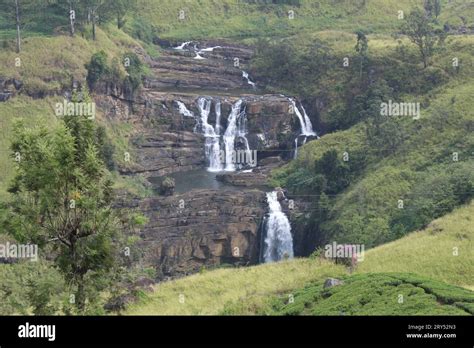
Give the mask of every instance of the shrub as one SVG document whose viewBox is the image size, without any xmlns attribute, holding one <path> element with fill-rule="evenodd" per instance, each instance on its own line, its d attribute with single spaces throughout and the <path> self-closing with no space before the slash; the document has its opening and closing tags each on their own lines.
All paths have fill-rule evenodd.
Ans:
<svg viewBox="0 0 474 348">
<path fill-rule="evenodd" d="M 85 66 L 87 70 L 87 84 L 92 91 L 98 81 L 109 74 L 110 70 L 107 63 L 107 55 L 104 51 L 100 51 L 100 52 L 93 54 L 89 63 Z"/>
</svg>

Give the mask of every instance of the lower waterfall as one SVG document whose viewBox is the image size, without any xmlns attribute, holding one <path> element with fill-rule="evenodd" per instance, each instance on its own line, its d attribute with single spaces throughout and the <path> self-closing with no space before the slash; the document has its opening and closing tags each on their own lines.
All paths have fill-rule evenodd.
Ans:
<svg viewBox="0 0 474 348">
<path fill-rule="evenodd" d="M 266 194 L 269 207 L 269 215 L 265 224 L 265 230 L 266 234 L 264 244 L 264 252 L 263 256 L 264 262 L 275 262 L 284 259 L 293 258 L 294 255 L 293 250 L 293 241 L 291 233 L 291 227 L 288 218 L 283 212 L 279 201 L 278 200 L 278 195 L 277 190 Z"/>
</svg>

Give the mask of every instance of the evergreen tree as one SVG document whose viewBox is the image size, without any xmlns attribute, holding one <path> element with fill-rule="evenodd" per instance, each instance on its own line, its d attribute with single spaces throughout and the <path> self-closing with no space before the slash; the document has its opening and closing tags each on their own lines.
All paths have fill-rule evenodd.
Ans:
<svg viewBox="0 0 474 348">
<path fill-rule="evenodd" d="M 8 223 L 8 228 L 19 241 L 38 244 L 46 257 L 53 259 L 66 281 L 75 288 L 75 302 L 77 310 L 82 313 L 86 310 L 86 304 L 94 300 L 87 287 L 98 290 L 117 260 L 120 236 L 115 212 L 111 209 L 112 197 L 112 185 L 96 145 L 96 128 L 93 121 L 83 116 L 66 116 L 54 131 L 49 131 L 45 125 L 27 129 L 20 122 L 14 127 L 12 147 L 13 155 L 17 161 L 17 173 L 9 190 L 14 196 Z M 76 95 L 76 101 L 90 102 L 88 94 Z"/>
</svg>

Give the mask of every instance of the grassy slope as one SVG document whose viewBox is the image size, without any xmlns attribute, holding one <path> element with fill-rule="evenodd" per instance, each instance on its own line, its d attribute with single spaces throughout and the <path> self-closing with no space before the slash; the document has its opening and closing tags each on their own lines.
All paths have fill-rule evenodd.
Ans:
<svg viewBox="0 0 474 348">
<path fill-rule="evenodd" d="M 122 54 L 140 45 L 125 33 L 115 29 L 112 25 L 108 25 L 104 30 L 98 29 L 96 41 L 84 38 L 77 34 L 74 38 L 68 36 L 40 37 L 28 37 L 23 39 L 21 55 L 11 50 L 0 50 L 0 76 L 20 79 L 25 83 L 24 90 L 31 93 L 39 91 L 50 94 L 60 91 L 62 86 L 69 86 L 72 78 L 84 82 L 87 72 L 84 64 L 89 61 L 92 54 L 101 50 L 105 50 L 110 58 L 121 57 Z M 18 56 L 21 60 L 21 66 L 16 68 L 15 61 Z"/>
<path fill-rule="evenodd" d="M 187 0 L 163 0 L 159 1 L 139 0 L 140 8 L 144 18 L 157 28 L 157 34 L 162 37 L 178 40 L 218 37 L 243 38 L 254 36 L 287 36 L 304 32 L 312 32 L 330 29 L 342 31 L 352 31 L 362 28 L 369 32 L 392 32 L 399 24 L 398 11 L 401 10 L 407 13 L 415 6 L 423 5 L 423 0 L 366 0 L 365 10 L 361 6 L 362 1 L 356 0 L 343 0 L 339 1 L 327 0 L 318 1 L 310 0 L 301 0 L 301 6 L 263 5 L 256 5 L 237 0 L 207 0 L 203 1 Z M 456 0 L 444 5 L 444 12 L 439 19 L 442 24 L 448 19 L 452 24 L 457 25 L 461 23 L 458 16 L 463 15 L 472 23 L 470 14 L 474 14 L 474 7 L 461 0 Z M 178 20 L 179 10 L 184 10 L 186 16 L 185 20 Z M 292 9 L 296 14 L 293 20 L 289 20 L 288 13 Z"/>
<path fill-rule="evenodd" d="M 106 51 L 110 61 L 121 58 L 123 54 L 140 47 L 139 43 L 123 32 L 118 30 L 112 24 L 97 30 L 97 41 L 84 38 L 79 35 L 73 38 L 66 36 L 57 36 L 51 37 L 37 36 L 24 39 L 22 53 L 18 56 L 13 50 L 0 50 L 0 77 L 20 79 L 24 84 L 23 90 L 31 96 L 41 92 L 47 95 L 59 93 L 66 86 L 70 86 L 72 79 L 79 81 L 85 81 L 87 72 L 85 66 L 95 52 L 102 50 Z M 9 130 L 15 120 L 22 119 L 26 120 L 25 124 L 32 126 L 42 123 L 53 127 L 57 121 L 54 111 L 54 104 L 62 101 L 62 97 L 48 97 L 44 99 L 35 99 L 24 96 L 18 96 L 0 104 L 0 201 L 7 199 L 6 189 L 13 173 L 14 167 L 9 151 L 10 137 Z M 132 152 L 128 147 L 128 136 L 133 128 L 125 124 L 104 119 L 102 112 L 98 108 L 97 113 L 97 122 L 106 126 L 107 132 L 116 149 L 116 160 L 123 162 L 121 154 L 127 151 Z M 143 187 L 138 180 L 126 179 L 116 176 L 116 188 L 127 188 L 138 194 L 145 194 Z M 15 67 L 15 60 L 17 56 L 21 57 L 21 67 Z"/>
<path fill-rule="evenodd" d="M 288 296 L 308 282 L 321 281 L 328 277 L 338 277 L 348 274 L 344 267 L 316 259 L 297 259 L 274 264 L 268 264 L 238 269 L 219 269 L 156 285 L 154 293 L 144 294 L 140 302 L 130 306 L 126 314 L 146 315 L 151 314 L 216 314 L 228 311 L 241 314 L 251 314 L 263 310 L 275 295 Z M 472 272 L 474 265 L 474 226 L 472 222 L 474 210 L 474 202 L 442 218 L 436 220 L 426 229 L 409 235 L 399 240 L 367 251 L 364 261 L 360 263 L 356 273 L 389 272 L 408 272 L 439 280 L 474 290 L 474 276 Z M 186 296 L 184 304 L 179 302 L 179 294 Z M 453 247 L 458 247 L 458 256 L 453 256 Z"/>
</svg>

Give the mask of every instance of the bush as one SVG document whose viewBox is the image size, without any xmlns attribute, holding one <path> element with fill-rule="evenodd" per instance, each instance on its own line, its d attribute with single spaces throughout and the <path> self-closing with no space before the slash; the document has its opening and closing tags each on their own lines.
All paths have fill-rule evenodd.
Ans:
<svg viewBox="0 0 474 348">
<path fill-rule="evenodd" d="M 124 55 L 123 59 L 125 63 L 125 68 L 128 74 L 128 75 L 125 79 L 124 84 L 126 89 L 130 91 L 132 96 L 138 91 L 142 84 L 143 79 L 146 74 L 146 67 L 135 53 L 130 52 Z"/>
<path fill-rule="evenodd" d="M 160 192 L 162 195 L 169 196 L 173 195 L 175 187 L 175 181 L 173 178 L 167 177 L 161 182 L 160 188 Z"/>
<path fill-rule="evenodd" d="M 399 237 L 407 233 L 421 228 L 425 226 L 431 221 L 453 210 L 456 206 L 469 202 L 474 194 L 474 173 L 471 165 L 467 163 L 458 165 L 454 168 L 443 166 L 432 171 L 431 175 L 427 177 L 420 177 L 419 183 L 406 199 L 406 203 L 404 209 L 398 209 L 396 213 L 392 218 L 390 222 L 391 229 L 396 236 Z"/>
<path fill-rule="evenodd" d="M 107 55 L 104 51 L 100 51 L 100 52 L 93 54 L 89 63 L 85 66 L 88 72 L 87 75 L 87 84 L 92 91 L 98 81 L 109 74 L 110 70 L 107 63 Z"/>
</svg>

